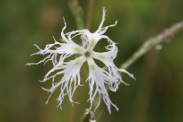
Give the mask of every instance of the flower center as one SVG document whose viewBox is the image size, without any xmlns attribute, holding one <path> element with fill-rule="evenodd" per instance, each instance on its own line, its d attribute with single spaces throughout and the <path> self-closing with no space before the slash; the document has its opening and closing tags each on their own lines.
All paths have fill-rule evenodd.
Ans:
<svg viewBox="0 0 183 122">
<path fill-rule="evenodd" d="M 85 57 L 90 57 L 91 56 L 91 52 L 87 51 L 84 53 Z"/>
</svg>

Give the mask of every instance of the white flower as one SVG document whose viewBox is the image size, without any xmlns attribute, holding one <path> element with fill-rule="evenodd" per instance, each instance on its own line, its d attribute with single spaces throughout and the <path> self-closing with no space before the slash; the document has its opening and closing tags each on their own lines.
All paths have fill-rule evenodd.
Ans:
<svg viewBox="0 0 183 122">
<path fill-rule="evenodd" d="M 61 32 L 61 36 L 64 42 L 59 42 L 54 39 L 54 44 L 47 44 L 43 50 L 36 45 L 35 46 L 40 50 L 36 53 L 31 55 L 45 55 L 46 57 L 42 60 L 36 63 L 29 63 L 26 65 L 37 65 L 41 63 L 46 63 L 49 61 L 51 61 L 54 67 L 46 74 L 41 82 L 45 82 L 51 79 L 52 81 L 52 85 L 50 89 L 42 88 L 50 93 L 50 95 L 46 103 L 47 103 L 50 97 L 54 91 L 58 88 L 60 88 L 60 94 L 57 99 L 60 107 L 65 96 L 67 94 L 71 103 L 75 103 L 72 98 L 77 87 L 81 85 L 80 82 L 81 78 L 80 73 L 81 68 L 84 62 L 87 62 L 89 69 L 89 75 L 86 81 L 88 81 L 90 89 L 89 94 L 90 109 L 92 109 L 93 103 L 97 94 L 102 97 L 108 109 L 109 113 L 111 113 L 111 105 L 115 107 L 117 111 L 118 110 L 117 106 L 112 103 L 109 97 L 109 95 L 105 86 L 108 85 L 110 90 L 117 91 L 119 84 L 122 83 L 126 84 L 121 77 L 120 72 L 123 72 L 127 74 L 131 77 L 134 78 L 132 74 L 128 73 L 125 69 L 118 69 L 115 65 L 113 61 L 116 57 L 118 50 L 115 43 L 108 36 L 104 35 L 108 28 L 116 25 L 117 21 L 113 24 L 102 28 L 105 18 L 106 11 L 103 7 L 103 13 L 102 20 L 97 30 L 93 33 L 86 29 L 73 31 L 67 33 L 63 33 L 66 28 L 66 23 L 64 19 L 64 26 Z M 105 39 L 107 41 L 108 45 L 105 47 L 107 51 L 105 52 L 96 52 L 93 50 L 96 45 L 101 39 Z M 81 36 L 82 44 L 80 45 L 73 41 L 77 36 Z M 94 58 L 100 61 L 106 66 L 100 67 L 95 63 Z M 55 77 L 60 75 L 63 77 L 57 82 L 55 81 Z M 98 104 L 95 109 L 99 107 L 100 101 Z M 74 57 L 76 59 L 71 59 Z"/>
</svg>

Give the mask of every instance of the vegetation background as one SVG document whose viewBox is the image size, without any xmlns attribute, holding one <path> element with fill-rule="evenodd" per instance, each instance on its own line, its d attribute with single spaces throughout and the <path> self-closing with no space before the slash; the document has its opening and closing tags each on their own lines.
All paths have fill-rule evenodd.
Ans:
<svg viewBox="0 0 183 122">
<path fill-rule="evenodd" d="M 47 87 L 51 86 L 50 82 L 44 83 L 39 83 L 38 80 L 41 80 L 50 67 L 50 65 L 41 65 L 28 67 L 24 65 L 29 62 L 35 62 L 42 58 L 41 56 L 30 57 L 29 55 L 37 51 L 33 44 L 37 44 L 43 48 L 45 44 L 53 42 L 52 36 L 56 36 L 57 40 L 60 36 L 60 32 L 63 26 L 63 21 L 62 17 L 64 16 L 68 25 L 66 31 L 76 30 L 76 26 L 74 18 L 68 6 L 68 1 L 64 0 L 1 0 L 0 3 L 0 122 L 78 122 L 88 105 L 87 101 L 88 97 L 88 87 L 82 87 L 78 88 L 78 92 L 76 98 L 81 104 L 72 106 L 66 97 L 63 104 L 63 110 L 56 108 L 57 104 L 55 100 L 57 93 L 52 96 L 48 105 L 45 104 L 48 94 L 40 88 L 42 86 Z M 109 92 L 112 100 L 119 108 L 119 112 L 112 108 L 112 114 L 109 115 L 106 107 L 103 102 L 97 110 L 96 115 L 98 122 L 182 122 L 183 120 L 183 44 L 183 31 L 168 40 L 162 46 L 162 50 L 152 50 L 147 53 L 127 69 L 136 76 L 136 81 L 125 76 L 124 80 L 131 85 L 127 86 L 121 83 L 119 90 L 115 93 Z M 101 20 L 102 14 L 102 7 L 105 7 L 107 11 L 107 17 L 104 25 L 108 25 L 113 23 L 118 20 L 117 26 L 109 29 L 106 34 L 118 44 L 119 50 L 117 59 L 114 61 L 118 67 L 129 58 L 144 42 L 147 38 L 154 36 L 175 23 L 183 20 L 183 0 L 98 0 L 94 0 L 93 9 L 91 20 L 90 30 L 93 31 L 97 28 Z M 88 0 L 78 0 L 79 4 L 83 9 L 85 19 L 88 7 L 89 7 Z M 89 86 L 84 81 L 83 86 Z"/>
</svg>

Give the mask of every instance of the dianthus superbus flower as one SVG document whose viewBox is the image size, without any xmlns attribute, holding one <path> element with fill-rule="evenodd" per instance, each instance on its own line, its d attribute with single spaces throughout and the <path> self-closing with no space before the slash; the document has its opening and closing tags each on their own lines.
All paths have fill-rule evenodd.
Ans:
<svg viewBox="0 0 183 122">
<path fill-rule="evenodd" d="M 127 74 L 131 77 L 134 78 L 132 74 L 128 73 L 125 69 L 120 69 L 116 67 L 113 61 L 116 57 L 118 50 L 116 44 L 106 35 L 104 35 L 108 28 L 115 26 L 117 22 L 111 25 L 104 27 L 103 26 L 104 21 L 106 12 L 103 7 L 103 13 L 102 20 L 97 30 L 93 33 L 86 29 L 81 30 L 77 30 L 66 33 L 64 33 L 66 27 L 66 23 L 64 18 L 64 26 L 61 32 L 61 37 L 64 42 L 58 42 L 54 37 L 54 43 L 46 45 L 44 49 L 42 49 L 35 44 L 39 51 L 31 55 L 45 55 L 45 58 L 40 61 L 36 63 L 29 63 L 26 65 L 37 65 L 41 63 L 46 63 L 50 61 L 53 65 L 52 70 L 51 68 L 40 82 L 45 82 L 49 80 L 53 81 L 50 89 L 42 88 L 50 93 L 47 102 L 54 91 L 58 88 L 60 89 L 60 93 L 57 99 L 58 103 L 58 106 L 62 107 L 61 106 L 65 96 L 67 94 L 71 103 L 78 103 L 73 100 L 73 96 L 75 91 L 77 87 L 81 85 L 80 81 L 81 81 L 80 71 L 82 66 L 84 62 L 87 62 L 89 68 L 89 74 L 86 80 L 89 84 L 90 89 L 89 94 L 90 110 L 92 109 L 94 101 L 97 95 L 101 96 L 107 107 L 110 114 L 111 112 L 111 105 L 115 107 L 117 111 L 118 110 L 117 106 L 110 101 L 109 95 L 107 91 L 106 86 L 108 86 L 111 91 L 116 91 L 120 83 L 125 83 L 121 77 L 120 72 L 123 72 Z M 106 52 L 96 52 L 93 50 L 99 41 L 107 41 L 108 45 L 103 48 L 106 48 Z M 78 45 L 74 40 L 77 36 L 80 36 L 82 43 Z M 97 65 L 94 59 L 101 61 L 105 66 L 101 67 Z M 59 81 L 55 81 L 55 77 L 60 75 L 63 77 Z M 74 59 L 72 59 L 73 57 L 74 55 Z M 100 104 L 100 102 L 97 103 Z"/>
</svg>

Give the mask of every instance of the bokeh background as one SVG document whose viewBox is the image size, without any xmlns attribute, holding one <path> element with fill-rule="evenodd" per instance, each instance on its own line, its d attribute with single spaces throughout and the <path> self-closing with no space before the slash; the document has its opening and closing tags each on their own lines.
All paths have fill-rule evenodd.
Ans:
<svg viewBox="0 0 183 122">
<path fill-rule="evenodd" d="M 62 106 L 63 110 L 56 108 L 57 104 L 55 100 L 58 94 L 56 92 L 52 97 L 48 105 L 45 104 L 48 94 L 40 88 L 43 86 L 49 87 L 51 82 L 43 83 L 38 82 L 50 68 L 49 64 L 45 66 L 43 65 L 29 67 L 24 65 L 29 62 L 35 62 L 41 59 L 41 56 L 29 56 L 38 50 L 31 45 L 36 44 L 43 48 L 45 44 L 53 42 L 52 36 L 56 36 L 57 40 L 60 36 L 60 32 L 63 26 L 63 21 L 62 17 L 64 16 L 68 25 L 66 31 L 76 30 L 76 26 L 74 18 L 69 8 L 67 0 L 1 0 L 0 3 L 0 122 L 78 122 L 88 105 L 87 101 L 88 97 L 88 85 L 84 81 L 82 84 L 87 87 L 79 87 L 76 98 L 81 104 L 73 106 L 69 102 L 67 97 L 65 98 Z M 136 81 L 126 76 L 123 79 L 131 86 L 126 86 L 121 83 L 119 90 L 115 93 L 109 92 L 112 101 L 120 108 L 119 112 L 112 108 L 112 113 L 110 116 L 103 101 L 96 112 L 96 117 L 100 118 L 100 122 L 183 122 L 183 35 L 183 31 L 168 40 L 162 46 L 162 50 L 152 50 L 147 53 L 127 69 L 136 76 Z M 102 7 L 107 8 L 107 17 L 104 25 L 108 25 L 113 23 L 118 20 L 117 26 L 109 29 L 106 34 L 117 43 L 119 48 L 118 56 L 115 61 L 116 65 L 119 66 L 129 58 L 140 46 L 148 38 L 154 36 L 175 23 L 183 20 L 183 0 L 99 0 L 94 1 L 90 30 L 93 31 L 97 28 L 101 20 L 102 11 Z M 83 9 L 85 19 L 88 7 L 88 0 L 77 0 Z"/>
</svg>

